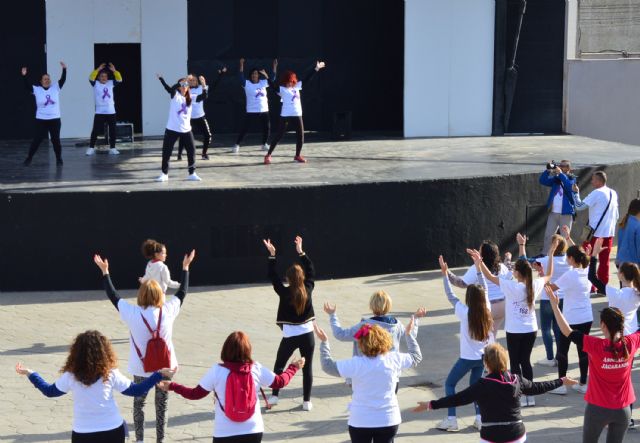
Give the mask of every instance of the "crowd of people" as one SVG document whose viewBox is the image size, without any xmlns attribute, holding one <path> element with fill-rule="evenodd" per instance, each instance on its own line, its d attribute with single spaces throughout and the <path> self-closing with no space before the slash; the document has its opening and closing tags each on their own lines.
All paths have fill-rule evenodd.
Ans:
<svg viewBox="0 0 640 443">
<path fill-rule="evenodd" d="M 295 162 L 302 163 L 308 162 L 301 154 L 304 141 L 304 128 L 301 98 L 302 85 L 312 79 L 326 64 L 319 60 L 301 80 L 294 71 L 286 70 L 277 75 L 278 61 L 273 60 L 271 76 L 261 67 L 248 68 L 249 75 L 245 76 L 245 59 L 241 58 L 238 71 L 239 83 L 246 96 L 246 110 L 241 129 L 231 153 L 239 154 L 240 146 L 252 122 L 259 122 L 262 129 L 262 148 L 266 153 L 263 161 L 266 165 L 271 164 L 272 154 L 288 129 L 292 126 L 296 134 Z M 204 103 L 227 72 L 227 67 L 218 70 L 218 77 L 210 89 L 203 75 L 189 74 L 172 85 L 167 84 L 162 75 L 156 74 L 165 90 L 170 94 L 169 114 L 163 139 L 161 173 L 155 181 L 164 182 L 168 180 L 169 163 L 176 141 L 179 143 L 177 160 L 181 160 L 183 150 L 187 155 L 188 181 L 198 181 L 202 180 L 195 171 L 196 157 L 193 129 L 197 128 L 203 137 L 202 160 L 209 160 L 208 150 L 212 139 L 212 133 L 205 114 Z M 34 137 L 23 165 L 29 166 L 43 139 L 49 134 L 55 152 L 57 165 L 63 165 L 60 131 L 61 126 L 60 93 L 66 79 L 67 65 L 61 61 L 62 74 L 58 82 L 52 82 L 49 74 L 42 74 L 37 82 L 32 84 L 28 78 L 28 67 L 22 67 L 21 72 L 26 90 L 34 96 L 36 107 L 36 123 Z M 95 111 L 93 126 L 86 155 L 91 156 L 95 154 L 98 135 L 104 126 L 108 126 L 109 154 L 114 155 L 121 154 L 116 147 L 116 114 L 114 88 L 123 81 L 122 75 L 111 62 L 97 66 L 89 75 L 89 81 L 94 93 Z M 282 105 L 276 134 L 271 138 L 268 90 L 276 91 Z"/>
<path fill-rule="evenodd" d="M 582 200 L 568 161 L 549 166 L 539 181 L 552 189 L 548 201 L 550 213 L 544 254 L 528 257 L 526 235 L 517 234 L 518 258 L 501 252 L 495 243 L 485 239 L 478 248 L 465 249 L 473 263 L 461 278 L 451 272 L 443 255 L 439 257 L 444 293 L 459 323 L 459 357 L 453 362 L 445 383 L 445 398 L 418 403 L 414 413 L 448 408 L 437 429 L 448 432 L 459 431 L 455 407 L 474 403 L 476 415 L 473 425 L 480 433 L 480 442 L 525 442 L 527 437 L 521 409 L 535 406 L 535 396 L 546 393 L 566 396 L 568 387 L 584 395 L 583 443 L 595 443 L 606 428 L 608 443 L 622 442 L 628 428 L 634 426 L 631 411 L 635 398 L 631 377 L 633 358 L 640 345 L 637 316 L 640 298 L 640 199 L 632 200 L 626 214 L 619 223 L 617 193 L 607 186 L 607 174 L 596 170 L 591 179 L 594 190 Z M 368 301 L 371 314 L 352 326 L 343 328 L 338 318 L 336 304 L 328 302 L 323 305 L 334 338 L 353 345 L 353 357 L 337 361 L 332 357 L 328 334 L 318 324 L 313 303 L 316 271 L 313 263 L 304 250 L 301 236 L 294 239 L 298 261 L 287 268 L 284 277 L 278 273 L 276 247 L 268 238 L 263 241 L 267 254 L 267 274 L 279 301 L 275 321 L 283 333 L 271 371 L 253 359 L 250 337 L 241 330 L 231 332 L 222 346 L 219 362 L 214 363 L 194 388 L 174 382 L 178 361 L 172 338 L 174 326 L 189 291 L 189 268 L 195 257 L 195 249 L 183 257 L 180 281 L 174 281 L 166 264 L 166 246 L 152 239 L 144 242 L 141 250 L 148 263 L 134 304 L 121 299 L 112 283 L 108 260 L 96 255 L 93 260 L 100 270 L 106 294 L 130 334 L 129 370 L 133 382 L 121 374 L 109 339 L 97 331 L 87 331 L 76 336 L 59 379 L 51 384 L 19 362 L 15 368 L 48 398 L 74 393 L 73 442 L 120 442 L 125 440 L 126 424 L 114 402 L 113 390 L 133 397 L 133 416 L 136 442 L 143 441 L 147 391 L 155 387 L 156 441 L 165 441 L 167 401 L 170 391 L 194 401 L 213 393 L 215 400 L 214 442 L 260 442 L 265 430 L 260 401 L 269 409 L 278 405 L 280 391 L 302 369 L 302 410 L 312 411 L 313 368 L 316 339 L 320 340 L 320 366 L 326 374 L 345 379 L 352 391 L 347 430 L 352 442 L 393 442 L 402 420 L 398 401 L 399 379 L 403 370 L 420 365 L 423 357 L 418 339 L 419 320 L 427 315 L 424 307 L 418 307 L 405 327 L 392 313 L 392 296 L 380 289 Z M 557 368 L 557 379 L 535 382 L 531 354 L 540 328 L 547 357 L 538 363 Z M 564 215 L 588 210 L 588 222 L 575 243 Z M 600 312 L 598 325 L 603 337 L 590 336 L 594 321 L 591 299 L 595 292 L 607 297 L 608 306 Z M 615 233 L 618 237 L 616 263 L 620 287 L 609 285 L 608 259 Z M 576 347 L 579 365 L 579 381 L 567 377 L 570 344 Z M 469 387 L 456 392 L 457 385 L 469 373 Z M 506 349 L 496 341 L 502 328 L 505 332 Z M 464 298 L 455 294 L 455 288 L 465 289 Z M 536 302 L 540 300 L 540 325 L 536 311 Z M 166 295 L 169 288 L 178 289 L 173 296 Z M 290 360 L 297 349 L 302 357 Z M 177 90 L 166 85 L 167 90 L 175 95 Z M 269 397 L 263 389 L 272 389 Z"/>
</svg>

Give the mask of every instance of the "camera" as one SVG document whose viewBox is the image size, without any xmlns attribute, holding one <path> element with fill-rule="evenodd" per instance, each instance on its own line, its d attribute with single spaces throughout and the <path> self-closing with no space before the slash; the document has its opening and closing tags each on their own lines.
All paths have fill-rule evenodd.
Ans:
<svg viewBox="0 0 640 443">
<path fill-rule="evenodd" d="M 554 160 L 553 160 L 545 165 L 547 170 L 552 170 L 556 168 L 558 166 Z"/>
</svg>

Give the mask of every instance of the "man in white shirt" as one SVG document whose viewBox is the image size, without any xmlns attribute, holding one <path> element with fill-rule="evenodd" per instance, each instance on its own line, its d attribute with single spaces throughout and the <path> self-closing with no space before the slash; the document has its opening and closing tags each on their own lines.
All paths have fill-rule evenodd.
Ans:
<svg viewBox="0 0 640 443">
<path fill-rule="evenodd" d="M 609 257 L 612 246 L 616 228 L 616 224 L 619 217 L 618 198 L 617 192 L 606 186 L 607 180 L 607 174 L 603 171 L 595 171 L 591 178 L 591 184 L 594 190 L 581 202 L 577 194 L 576 210 L 581 211 L 588 208 L 589 212 L 589 226 L 595 230 L 594 234 L 590 242 L 585 242 L 584 247 L 588 244 L 592 246 L 598 238 L 602 238 L 604 250 L 598 255 L 599 263 L 597 273 L 598 278 L 606 284 L 609 280 Z"/>
</svg>

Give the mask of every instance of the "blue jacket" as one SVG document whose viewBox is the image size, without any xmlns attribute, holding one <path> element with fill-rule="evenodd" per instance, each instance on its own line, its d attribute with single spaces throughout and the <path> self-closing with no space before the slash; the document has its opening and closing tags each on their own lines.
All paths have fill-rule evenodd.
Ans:
<svg viewBox="0 0 640 443">
<path fill-rule="evenodd" d="M 616 259 L 616 263 L 630 262 L 635 263 L 640 265 L 640 221 L 634 216 L 630 215 L 625 226 L 620 228 L 618 232 L 618 246 Z"/>
<path fill-rule="evenodd" d="M 573 186 L 576 182 L 576 178 L 571 178 L 563 173 L 558 174 L 554 176 L 550 176 L 550 170 L 545 170 L 541 175 L 539 179 L 540 184 L 551 187 L 551 189 L 546 204 L 547 208 L 551 208 L 553 201 L 553 199 L 561 185 L 561 182 L 564 186 L 563 192 L 562 215 L 571 215 L 575 214 L 575 201 L 574 197 Z"/>
</svg>

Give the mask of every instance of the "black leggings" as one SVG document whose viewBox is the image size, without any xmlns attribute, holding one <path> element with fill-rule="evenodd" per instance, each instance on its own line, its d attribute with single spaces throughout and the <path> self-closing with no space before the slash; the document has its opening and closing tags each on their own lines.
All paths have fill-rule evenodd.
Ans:
<svg viewBox="0 0 640 443">
<path fill-rule="evenodd" d="M 90 147 L 94 148 L 98 136 L 98 132 L 103 128 L 105 123 L 109 124 L 108 125 L 109 137 L 109 144 L 111 149 L 114 149 L 116 144 L 116 114 L 95 114 L 94 117 L 93 126 L 90 138 Z"/>
<path fill-rule="evenodd" d="M 61 159 L 61 147 L 60 136 L 61 122 L 60 118 L 46 120 L 42 119 L 35 119 L 35 132 L 34 137 L 30 146 L 27 158 L 30 161 L 39 147 L 43 139 L 47 136 L 47 132 L 50 136 L 51 142 L 57 159 Z"/>
<path fill-rule="evenodd" d="M 352 443 L 394 443 L 394 438 L 397 433 L 399 426 L 395 424 L 395 426 L 372 428 L 362 428 L 349 426 L 349 433 Z"/>
<path fill-rule="evenodd" d="M 315 346 L 315 340 L 313 331 L 308 333 L 291 337 L 283 337 L 278 348 L 274 370 L 275 374 L 281 374 L 284 370 L 287 362 L 296 349 L 300 350 L 301 357 L 305 357 L 305 364 L 303 368 L 303 401 L 309 401 L 313 382 L 313 376 L 312 365 Z M 272 392 L 274 396 L 278 396 L 279 390 L 274 388 Z"/>
<path fill-rule="evenodd" d="M 72 443 L 124 443 L 126 434 L 124 423 L 118 427 L 112 430 L 88 433 L 78 433 L 73 430 L 71 439 Z"/>
<path fill-rule="evenodd" d="M 510 369 L 513 374 L 517 374 L 529 380 L 533 380 L 533 372 L 530 360 L 533 347 L 536 339 L 537 331 L 526 333 L 513 333 L 507 332 L 506 335 L 508 351 L 510 363 Z"/>
<path fill-rule="evenodd" d="M 570 339 L 561 334 L 557 338 L 557 353 L 556 357 L 558 364 L 558 372 L 559 378 L 565 377 L 567 372 L 568 364 L 568 353 L 571 343 Z M 586 353 L 576 345 L 578 353 L 580 374 L 580 384 L 587 384 L 588 366 L 588 354 Z M 586 323 L 570 325 L 571 329 L 579 331 L 588 336 L 593 322 L 588 322 Z"/>
<path fill-rule="evenodd" d="M 263 433 L 254 433 L 252 434 L 245 434 L 233 436 L 223 437 L 213 437 L 213 443 L 259 443 L 262 441 Z"/>
<path fill-rule="evenodd" d="M 182 133 L 166 129 L 164 135 L 162 153 L 162 172 L 167 175 L 169 168 L 169 162 L 176 140 L 181 139 L 179 140 L 185 144 L 187 154 L 189 174 L 193 174 L 195 170 L 195 151 L 193 135 L 191 131 Z"/>
<path fill-rule="evenodd" d="M 192 128 L 192 133 L 196 128 L 202 133 L 203 137 L 203 147 L 202 154 L 206 155 L 211 142 L 212 136 L 208 122 L 205 116 L 190 120 Z M 185 146 L 185 145 L 181 138 L 178 145 L 178 156 L 181 156 Z"/>
<path fill-rule="evenodd" d="M 296 156 L 299 156 L 304 142 L 304 128 L 302 116 L 292 117 L 281 117 L 279 119 L 278 131 L 272 141 L 267 155 L 271 155 L 277 145 L 284 135 L 287 130 L 289 123 L 294 125 L 296 133 Z"/>
<path fill-rule="evenodd" d="M 252 113 L 246 112 L 244 118 L 243 123 L 239 134 L 236 141 L 236 145 L 240 145 L 246 134 L 249 128 L 252 121 L 257 121 L 261 124 L 262 128 L 262 145 L 266 144 L 270 133 L 270 118 L 268 110 L 267 112 L 256 113 Z"/>
</svg>

